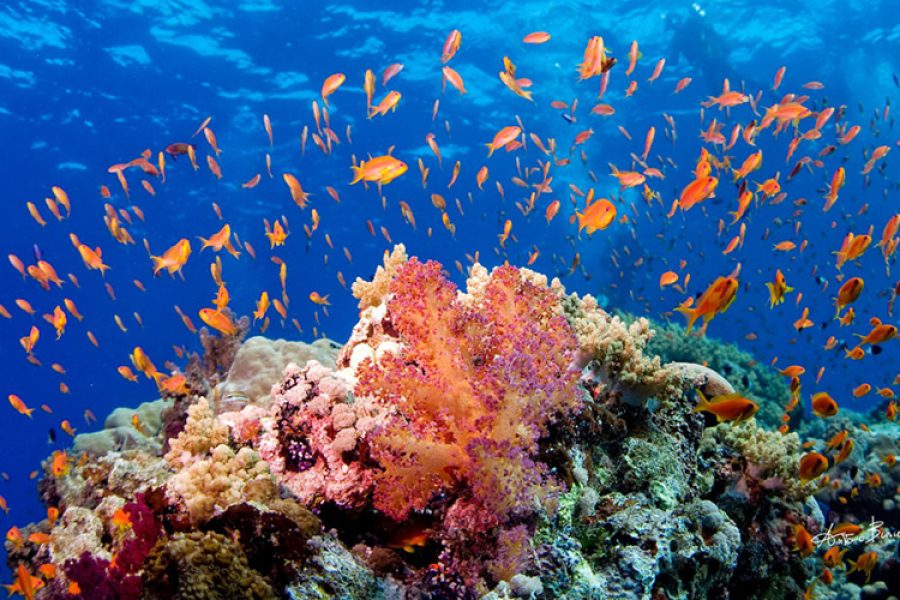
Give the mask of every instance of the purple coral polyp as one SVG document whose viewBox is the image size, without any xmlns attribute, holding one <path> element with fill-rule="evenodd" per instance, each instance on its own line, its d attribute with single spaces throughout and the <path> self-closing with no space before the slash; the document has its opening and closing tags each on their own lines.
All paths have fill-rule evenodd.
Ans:
<svg viewBox="0 0 900 600">
<path fill-rule="evenodd" d="M 285 460 L 285 468 L 290 471 L 297 472 L 302 472 L 312 468 L 316 463 L 316 454 L 311 448 L 308 440 L 304 438 L 291 438 L 283 442 L 283 452 Z"/>
</svg>

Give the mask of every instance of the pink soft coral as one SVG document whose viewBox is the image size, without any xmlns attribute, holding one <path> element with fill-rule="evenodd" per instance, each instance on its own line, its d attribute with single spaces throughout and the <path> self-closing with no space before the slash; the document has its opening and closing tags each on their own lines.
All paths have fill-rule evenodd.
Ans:
<svg viewBox="0 0 900 600">
<path fill-rule="evenodd" d="M 259 451 L 278 481 L 306 504 L 330 501 L 347 508 L 360 508 L 370 499 L 376 466 L 367 457 L 366 435 L 383 420 L 384 408 L 362 401 L 353 402 L 348 386 L 330 369 L 311 359 L 303 368 L 291 363 L 285 370 L 283 382 L 273 388 L 272 425 L 260 436 Z"/>
<path fill-rule="evenodd" d="M 412 510 L 423 510 L 431 498 L 442 491 L 472 502 L 497 522 L 534 509 L 535 501 L 545 488 L 544 466 L 536 460 L 538 442 L 554 419 L 579 407 L 578 372 L 570 367 L 577 340 L 559 310 L 558 297 L 545 287 L 526 280 L 514 266 L 497 267 L 478 294 L 459 298 L 455 285 L 442 275 L 440 263 L 411 260 L 401 267 L 391 283 L 387 317 L 401 342 L 399 354 L 386 353 L 375 361 L 366 358 L 357 371 L 356 397 L 372 396 L 380 402 L 397 408 L 397 414 L 371 438 L 373 456 L 385 470 L 376 480 L 375 507 L 400 521 Z"/>
</svg>

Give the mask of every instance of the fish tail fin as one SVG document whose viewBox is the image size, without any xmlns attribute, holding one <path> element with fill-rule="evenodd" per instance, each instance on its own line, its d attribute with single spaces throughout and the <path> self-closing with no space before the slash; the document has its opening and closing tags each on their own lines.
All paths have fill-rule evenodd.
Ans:
<svg viewBox="0 0 900 600">
<path fill-rule="evenodd" d="M 693 308 L 683 307 L 676 307 L 676 311 L 680 312 L 686 316 L 687 320 L 686 334 L 689 334 L 694 324 L 699 316 Z"/>
<path fill-rule="evenodd" d="M 150 257 L 153 265 L 154 276 L 158 274 L 161 269 L 165 268 L 162 257 L 156 256 L 151 255 Z"/>
<path fill-rule="evenodd" d="M 485 145 L 488 149 L 488 157 L 489 159 L 492 155 L 494 151 L 494 149 L 493 144 L 489 143 Z"/>
<path fill-rule="evenodd" d="M 700 389 L 697 389 L 697 395 L 699 399 L 697 405 L 692 412 L 702 412 L 708 409 L 710 402 L 705 396 Z"/>
<path fill-rule="evenodd" d="M 361 162 L 358 166 L 356 165 L 350 166 L 353 171 L 353 180 L 351 181 L 351 185 L 355 184 L 362 180 L 364 173 L 363 168 L 365 163 Z"/>
<path fill-rule="evenodd" d="M 773 284 L 767 281 L 765 284 L 769 291 L 770 297 L 770 308 L 772 308 L 778 303 L 776 295 L 775 288 Z"/>
</svg>

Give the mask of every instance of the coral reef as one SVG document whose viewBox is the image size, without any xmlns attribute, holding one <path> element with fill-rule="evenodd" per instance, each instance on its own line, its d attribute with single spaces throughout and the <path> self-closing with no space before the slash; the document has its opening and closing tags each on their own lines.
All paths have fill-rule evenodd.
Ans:
<svg viewBox="0 0 900 600">
<path fill-rule="evenodd" d="M 581 397 L 575 386 L 579 372 L 568 368 L 576 345 L 574 335 L 557 312 L 557 296 L 524 280 L 514 267 L 497 268 L 478 296 L 465 303 L 458 301 L 456 288 L 443 277 L 438 263 L 420 263 L 414 258 L 398 269 L 391 283 L 387 314 L 402 347 L 398 354 L 385 354 L 377 362 L 367 358 L 357 369 L 356 395 L 371 396 L 383 404 L 397 406 L 397 411 L 372 440 L 374 456 L 384 470 L 376 482 L 373 506 L 400 522 L 414 510 L 423 510 L 432 498 L 452 490 L 460 499 L 448 511 L 477 514 L 482 526 L 505 522 L 520 511 L 530 512 L 540 500 L 544 466 L 536 460 L 537 442 L 556 417 L 576 410 Z"/>
<path fill-rule="evenodd" d="M 367 436 L 385 421 L 387 413 L 384 408 L 362 398 L 354 401 L 348 385 L 335 373 L 312 359 L 302 369 L 293 363 L 285 369 L 282 383 L 273 390 L 275 401 L 271 418 L 265 419 L 265 426 L 258 443 L 260 454 L 269 464 L 281 484 L 303 503 L 313 505 L 326 501 L 350 508 L 364 506 L 369 499 L 376 475 L 375 464 L 368 456 Z"/>
<path fill-rule="evenodd" d="M 259 336 L 255 336 L 248 339 L 241 345 L 232 362 L 226 379 L 217 389 L 218 396 L 221 400 L 221 405 L 217 407 L 217 412 L 233 411 L 236 403 L 248 403 L 268 408 L 271 401 L 270 392 L 273 384 L 279 380 L 284 369 L 290 364 L 304 365 L 310 360 L 315 360 L 321 364 L 333 367 L 340 346 L 327 339 L 319 339 L 311 344 L 281 340 L 272 340 Z"/>
<path fill-rule="evenodd" d="M 173 401 L 165 399 L 161 399 L 144 403 L 134 409 L 123 407 L 116 408 L 107 418 L 101 431 L 80 434 L 75 437 L 73 448 L 76 453 L 85 452 L 95 456 L 101 456 L 110 452 L 132 449 L 138 449 L 151 453 L 158 453 L 162 446 L 156 438 L 162 426 L 162 414 L 173 406 Z M 136 415 L 144 430 L 140 432 L 134 425 L 132 418 Z"/>
<path fill-rule="evenodd" d="M 266 580 L 257 572 L 249 567 L 246 557 L 238 544 L 218 533 L 194 531 L 187 533 L 176 533 L 164 543 L 157 545 L 148 556 L 142 579 L 143 589 L 142 598 L 149 600 L 160 600 L 172 598 L 189 598 L 197 600 L 214 600 L 224 598 L 245 598 L 249 600 L 273 600 L 278 597 Z"/>
<path fill-rule="evenodd" d="M 688 335 L 680 324 L 653 324 L 657 334 L 648 344 L 648 351 L 658 356 L 665 363 L 685 363 L 703 365 L 726 380 L 734 390 L 757 399 L 760 409 L 755 418 L 760 422 L 773 429 L 780 425 L 784 406 L 789 402 L 791 394 L 785 379 L 769 366 L 762 364 L 751 355 L 736 346 L 708 336 Z"/>
<path fill-rule="evenodd" d="M 472 265 L 464 290 L 455 288 L 435 262 L 419 262 L 398 245 L 368 283 L 358 279 L 353 288 L 361 309 L 359 321 L 340 350 L 326 340 L 305 344 L 251 337 L 238 349 L 239 336 L 203 344 L 218 357 L 195 361 L 189 393 L 113 413 L 101 432 L 78 436 L 72 454 L 46 461 L 42 500 L 59 512 L 21 531 L 45 544 L 6 540 L 11 564 L 55 565 L 42 593 L 50 598 L 425 598 L 770 598 L 801 597 L 820 572 L 798 532 L 816 537 L 838 522 L 862 522 L 867 514 L 895 520 L 900 478 L 889 463 L 898 443 L 897 429 L 841 418 L 797 421 L 803 435 L 776 432 L 767 417 L 720 424 L 696 410 L 695 389 L 711 395 L 747 391 L 779 415 L 790 393 L 782 380 L 733 347 L 604 311 L 593 297 L 568 294 L 560 282 L 526 269 Z M 883 590 L 859 574 L 840 571 L 822 598 L 854 592 L 874 597 Z M 874 551 L 884 582 L 899 570 L 886 540 L 854 545 L 853 557 Z M 825 479 L 800 480 L 800 455 L 811 450 L 827 452 L 832 469 Z M 827 442 L 844 429 L 856 445 L 839 463 Z"/>
</svg>

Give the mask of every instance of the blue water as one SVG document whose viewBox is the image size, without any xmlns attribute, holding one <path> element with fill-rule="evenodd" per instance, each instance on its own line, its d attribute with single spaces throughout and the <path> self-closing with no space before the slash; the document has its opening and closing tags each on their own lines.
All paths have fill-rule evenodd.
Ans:
<svg viewBox="0 0 900 600">
<path fill-rule="evenodd" d="M 70 442 L 58 425 L 65 418 L 83 433 L 87 407 L 102 420 L 113 407 L 137 405 L 158 395 L 148 380 L 130 384 L 115 372 L 138 344 L 160 365 L 173 357 L 172 344 L 199 349 L 172 307 L 177 303 L 200 325 L 196 310 L 211 305 L 216 289 L 208 273 L 213 251 L 200 252 L 196 236 L 208 236 L 223 226 L 210 205 L 218 202 L 226 223 L 257 250 L 258 259 L 222 257 L 233 310 L 248 315 L 263 288 L 276 298 L 280 285 L 272 254 L 288 262 L 289 318 L 299 319 L 303 335 L 273 314 L 268 335 L 311 340 L 314 329 L 342 342 L 357 319 L 356 300 L 337 283 L 336 275 L 370 277 L 388 244 L 379 227 L 417 256 L 441 260 L 460 284 L 464 279 L 453 264 L 478 252 L 483 264 L 525 264 L 535 245 L 541 252 L 532 268 L 561 278 L 570 290 L 604 296 L 610 307 L 683 323 L 671 310 L 687 296 L 657 286 L 664 270 L 691 272 L 690 296 L 741 264 L 739 297 L 726 314 L 713 320 L 707 334 L 743 345 L 763 361 L 807 366 L 806 391 L 828 390 L 844 407 L 867 411 L 883 400 L 874 393 L 856 402 L 848 392 L 861 382 L 887 388 L 900 368 L 894 342 L 858 363 L 821 349 L 830 334 L 852 344 L 852 333 L 867 333 L 871 316 L 887 320 L 887 303 L 900 266 L 887 275 L 877 242 L 885 222 L 897 209 L 897 130 L 884 105 L 897 97 L 899 23 L 892 2 L 708 2 L 699 17 L 685 2 L 421 2 L 411 11 L 407 2 L 302 3 L 279 0 L 215 3 L 198 0 L 69 1 L 6 2 L 0 9 L 0 128 L 4 216 L 0 223 L 0 248 L 32 263 L 35 244 L 66 282 L 47 293 L 6 265 L 0 267 L 0 301 L 14 316 L 0 321 L 0 392 L 18 394 L 30 406 L 50 405 L 53 415 L 37 409 L 32 420 L 2 407 L 5 450 L 0 457 L 0 491 L 11 507 L 1 526 L 22 525 L 44 516 L 29 474 L 53 450 Z M 699 101 L 720 91 L 725 76 L 745 81 L 749 94 L 763 89 L 762 108 L 790 92 L 810 94 L 810 107 L 847 105 L 845 120 L 863 126 L 857 140 L 824 159 L 825 167 L 785 180 L 797 157 L 815 154 L 834 140 L 833 120 L 821 141 L 805 142 L 790 163 L 784 159 L 790 134 L 758 136 L 765 164 L 749 179 L 758 183 L 780 171 L 786 201 L 748 209 L 745 245 L 727 256 L 720 254 L 738 226 L 717 235 L 718 221 L 736 208 L 736 189 L 724 175 L 716 198 L 667 220 L 669 205 L 689 179 L 701 147 Z M 616 204 L 632 223 L 617 223 L 589 239 L 570 224 L 569 184 L 612 198 L 620 197 L 607 163 L 628 169 L 650 125 L 658 131 L 649 164 L 663 169 L 656 156 L 673 159 L 664 180 L 648 180 L 664 201 L 648 209 L 636 189 L 623 193 Z M 565 168 L 552 168 L 552 189 L 525 218 L 516 207 L 528 194 L 509 181 L 516 173 L 515 156 L 528 168 L 544 157 L 536 149 L 486 158 L 485 145 L 501 127 L 515 124 L 515 114 L 544 141 L 553 136 L 562 159 L 577 133 L 592 127 L 595 133 Z M 833 257 L 847 231 L 862 232 L 875 225 L 873 248 L 842 272 L 866 279 L 854 326 L 841 328 L 832 320 L 837 271 Z M 131 199 L 126 199 L 107 167 L 180 141 L 196 142 L 201 170 L 194 173 L 185 157 L 167 160 L 168 183 L 153 180 L 155 198 L 143 191 L 137 170 L 128 171 Z M 617 107 L 614 117 L 591 116 L 599 79 L 578 83 L 576 69 L 591 35 L 602 35 L 618 60 L 604 101 Z M 344 72 L 348 82 L 330 98 L 332 126 L 342 142 L 326 157 L 310 141 L 300 158 L 300 131 L 314 125 L 310 107 L 327 75 Z M 384 189 L 387 211 L 374 188 L 349 187 L 351 156 L 383 155 L 392 145 L 411 170 Z M 380 72 L 394 61 L 405 67 L 387 86 L 403 93 L 397 113 L 367 121 L 361 81 L 368 67 L 379 77 L 376 101 L 385 95 Z M 138 244 L 116 244 L 104 227 L 100 185 L 109 186 L 113 207 L 140 206 L 147 220 L 126 226 Z M 195 248 L 181 279 L 153 276 L 141 238 L 158 254 L 185 236 Z M 469 93 L 441 92 L 440 49 L 449 30 L 461 29 L 463 45 L 451 64 L 464 77 Z M 506 54 L 533 83 L 535 104 L 514 96 L 496 78 Z M 205 167 L 206 141 L 189 137 L 208 115 L 219 142 L 224 180 L 216 180 Z M 66 297 L 72 298 L 86 319 L 70 322 L 60 342 L 41 318 Z M 765 285 L 778 267 L 803 298 L 770 310 Z M 69 240 L 71 231 L 92 247 L 99 245 L 111 269 L 104 277 L 85 268 Z M 286 247 L 269 252 L 261 221 L 286 215 L 292 229 Z M 52 185 L 64 187 L 73 202 L 72 218 L 58 223 L 43 205 Z M 839 165 L 847 167 L 847 182 L 834 209 L 822 213 L 824 188 Z M 636 95 L 625 99 L 627 50 L 633 38 L 640 42 Z M 44 367 L 29 365 L 18 343 L 34 321 L 42 330 L 36 353 Z M 294 205 L 280 175 L 290 171 L 313 196 L 305 212 Z M 866 182 L 860 175 L 866 151 L 884 143 L 894 149 Z M 272 118 L 274 180 L 265 176 L 264 112 Z M 442 193 L 457 232 L 452 238 L 428 198 Z M 723 133 L 753 117 L 745 105 L 731 118 L 712 108 L 705 115 L 727 121 Z M 549 103 L 579 97 L 576 123 L 570 124 Z M 809 239 L 805 252 L 773 253 L 772 244 Z M 521 37 L 537 29 L 553 33 L 549 44 L 522 45 Z M 427 133 L 435 133 L 445 161 L 441 170 L 424 141 Z M 806 306 L 816 326 L 797 334 L 791 326 Z M 307 241 L 302 225 L 309 224 L 311 206 L 322 216 L 319 230 Z M 330 295 L 329 317 L 307 299 L 311 291 Z M 564 208 L 548 226 L 543 211 L 550 198 L 560 199 Z M 37 204 L 49 225 L 39 228 L 24 208 L 27 200 Z M 503 255 L 496 242 L 506 218 L 515 224 Z M 729 152 L 737 166 L 754 150 L 741 141 Z M 416 230 L 402 220 L 398 200 L 407 201 L 415 213 Z M 486 163 L 491 175 L 482 193 L 475 185 L 475 172 Z M 774 73 L 782 64 L 788 69 L 778 94 L 769 91 Z M 431 169 L 427 190 L 422 189 L 416 160 L 421 157 Z M 27 298 L 39 312 L 32 318 L 15 308 L 15 298 Z M 677 122 L 677 143 L 666 140 L 664 112 Z M 459 183 L 447 190 L 453 162 L 462 161 Z M 659 81 L 646 82 L 661 57 L 668 59 Z M 249 191 L 239 185 L 261 172 L 262 184 Z M 666 14 L 690 20 L 672 32 Z M 671 92 L 682 77 L 694 78 L 678 96 Z M 341 194 L 339 205 L 325 193 L 329 184 Z M 101 343 L 97 350 L 85 338 L 90 328 Z M 809 81 L 822 81 L 824 90 L 804 90 Z M 56 361 L 68 371 L 63 377 L 49 369 Z M 812 379 L 820 366 L 827 368 L 819 386 Z M 70 271 L 81 281 L 78 290 L 64 276 Z M 441 98 L 437 121 L 431 118 L 434 99 Z M 128 332 L 118 330 L 112 315 L 120 315 Z M 59 394 L 59 381 L 69 384 L 71 395 Z M 56 430 L 57 443 L 47 444 L 49 428 Z M 583 266 L 569 271 L 576 251 Z M 103 284 L 113 285 L 117 299 L 111 300 Z M 825 292 L 815 275 L 830 281 Z"/>
</svg>

